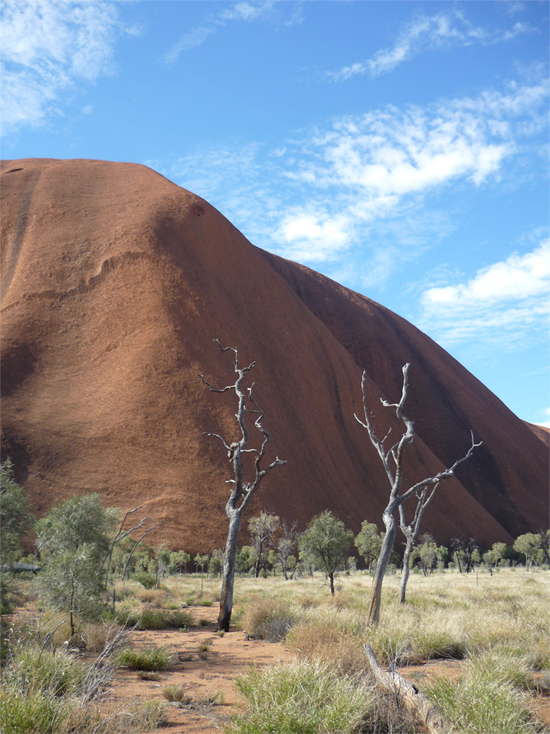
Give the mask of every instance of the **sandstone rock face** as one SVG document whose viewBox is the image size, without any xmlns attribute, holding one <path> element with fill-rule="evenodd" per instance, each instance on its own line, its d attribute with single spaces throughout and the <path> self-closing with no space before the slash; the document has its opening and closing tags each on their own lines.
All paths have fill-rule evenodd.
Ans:
<svg viewBox="0 0 550 734">
<path fill-rule="evenodd" d="M 352 416 L 361 409 L 360 374 L 366 368 L 368 403 L 376 408 L 381 428 L 398 425 L 385 415 L 378 399 L 397 400 L 401 391 L 401 365 L 411 361 L 408 413 L 416 425 L 416 438 L 406 457 L 406 479 L 414 482 L 451 464 L 469 448 L 471 427 L 484 445 L 439 490 L 422 524 L 440 543 L 461 535 L 474 536 L 480 543 L 509 542 L 518 534 L 543 528 L 548 518 L 548 456 L 544 442 L 465 369 L 423 333 L 387 309 L 317 273 L 256 248 L 207 202 L 140 165 L 94 161 L 32 159 L 2 163 L 2 449 L 14 459 L 18 478 L 28 490 L 38 513 L 76 493 L 100 491 L 106 504 L 129 509 L 143 503 L 143 512 L 164 522 L 152 541 L 199 553 L 223 546 L 227 524 L 224 511 L 230 467 L 221 444 L 203 432 L 234 436 L 234 397 L 210 393 L 197 377 L 199 373 L 220 387 L 234 381 L 232 356 L 220 352 L 213 339 L 239 348 L 243 363 L 257 360 L 253 373 L 256 398 L 266 412 L 264 423 L 271 435 L 267 459 L 278 455 L 289 463 L 268 475 L 249 511 L 249 516 L 264 508 L 304 525 L 314 514 L 329 508 L 357 533 L 363 520 L 380 523 L 388 492 L 383 467 L 366 434 Z"/>
</svg>

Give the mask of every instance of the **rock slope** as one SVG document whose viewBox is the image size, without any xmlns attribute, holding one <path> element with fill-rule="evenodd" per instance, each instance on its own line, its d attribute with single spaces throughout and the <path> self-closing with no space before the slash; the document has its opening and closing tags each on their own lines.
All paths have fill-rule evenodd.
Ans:
<svg viewBox="0 0 550 734">
<path fill-rule="evenodd" d="M 249 513 L 265 508 L 304 526 L 312 515 L 329 507 L 357 533 L 363 519 L 379 523 L 387 495 L 387 481 L 378 457 L 352 413 L 361 409 L 360 378 L 366 368 L 368 403 L 377 409 L 380 425 L 391 425 L 379 403 L 380 396 L 397 401 L 401 387 L 401 365 L 411 361 L 408 412 L 416 425 L 416 439 L 407 456 L 406 475 L 410 482 L 442 469 L 468 450 L 471 427 L 484 445 L 439 489 L 422 526 L 441 542 L 466 534 L 486 544 L 545 526 L 548 516 L 548 456 L 546 443 L 473 376 L 422 332 L 389 310 L 311 270 L 256 248 L 211 205 L 142 165 L 85 160 L 32 159 L 2 162 L 2 450 L 13 458 L 18 474 L 39 513 L 75 493 L 101 491 L 105 503 L 129 509 L 143 503 L 143 512 L 163 522 L 153 541 L 201 553 L 224 545 L 228 463 L 222 445 L 204 432 L 233 436 L 235 404 L 230 395 L 212 395 L 197 377 L 199 373 L 220 387 L 234 381 L 232 357 L 221 353 L 212 340 L 239 347 L 243 362 L 257 361 L 253 373 L 256 397 L 266 413 L 265 424 L 272 436 L 268 453 L 289 462 L 269 475 Z"/>
</svg>

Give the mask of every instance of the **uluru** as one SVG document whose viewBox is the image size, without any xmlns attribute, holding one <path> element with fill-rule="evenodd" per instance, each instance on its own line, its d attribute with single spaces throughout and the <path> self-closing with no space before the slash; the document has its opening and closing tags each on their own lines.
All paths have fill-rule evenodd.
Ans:
<svg viewBox="0 0 550 734">
<path fill-rule="evenodd" d="M 229 472 L 226 451 L 206 433 L 235 434 L 235 396 L 211 393 L 197 375 L 219 388 L 234 382 L 233 361 L 213 341 L 238 348 L 243 363 L 256 362 L 251 379 L 271 437 L 266 458 L 281 457 L 288 463 L 269 474 L 248 511 L 248 517 L 263 508 L 304 527 L 314 514 L 329 508 L 357 533 L 363 519 L 380 524 L 388 492 L 385 472 L 365 430 L 353 418 L 361 409 L 361 374 L 366 369 L 366 398 L 384 428 L 400 426 L 384 414 L 379 398 L 395 402 L 401 394 L 402 364 L 411 363 L 407 413 L 415 423 L 415 441 L 406 454 L 406 481 L 414 482 L 449 466 L 468 451 L 471 429 L 481 445 L 440 488 L 421 526 L 441 543 L 465 535 L 485 546 L 543 528 L 548 523 L 548 451 L 544 433 L 532 429 L 434 341 L 398 315 L 318 273 L 254 246 L 213 206 L 146 167 L 135 164 L 84 160 L 27 159 L 2 162 L 2 298 L 2 456 L 12 458 L 18 481 L 25 487 L 38 514 L 74 494 L 100 492 L 105 505 L 129 510 L 139 505 L 159 525 L 155 539 L 174 548 L 203 553 L 224 546 Z"/>
</svg>

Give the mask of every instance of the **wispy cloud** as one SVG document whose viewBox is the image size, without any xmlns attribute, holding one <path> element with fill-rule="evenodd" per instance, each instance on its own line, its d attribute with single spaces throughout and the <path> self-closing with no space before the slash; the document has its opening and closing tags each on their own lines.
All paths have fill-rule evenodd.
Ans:
<svg viewBox="0 0 550 734">
<path fill-rule="evenodd" d="M 423 312 L 419 325 L 434 334 L 443 345 L 451 345 L 466 342 L 495 342 L 511 348 L 520 345 L 524 346 L 527 332 L 534 338 L 540 338 L 547 333 L 550 310 L 550 239 L 545 239 L 529 252 L 522 254 L 515 252 L 506 259 L 479 270 L 475 275 L 461 283 L 428 288 L 421 297 Z"/>
<path fill-rule="evenodd" d="M 449 215 L 424 206 L 427 197 L 455 185 L 477 187 L 506 181 L 512 161 L 525 153 L 527 137 L 546 123 L 543 107 L 548 94 L 545 82 L 527 86 L 509 85 L 505 92 L 487 91 L 477 97 L 441 101 L 426 108 L 410 107 L 401 110 L 391 106 L 366 114 L 335 120 L 330 127 L 304 131 L 292 139 L 281 140 L 271 149 L 259 144 L 199 151 L 182 159 L 172 170 L 172 176 L 184 186 L 205 197 L 224 212 L 255 244 L 339 277 L 349 268 L 350 258 L 362 264 L 353 266 L 353 287 L 380 285 L 397 269 L 446 236 L 453 227 Z"/>
<path fill-rule="evenodd" d="M 176 62 L 182 52 L 198 47 L 210 36 L 214 34 L 221 28 L 232 22 L 251 22 L 266 18 L 273 17 L 274 0 L 261 0 L 249 1 L 243 0 L 217 13 L 210 13 L 202 25 L 185 32 L 162 58 L 168 65 Z"/>
<path fill-rule="evenodd" d="M 371 58 L 346 66 L 335 72 L 327 72 L 326 77 L 333 81 L 343 81 L 359 75 L 368 75 L 375 77 L 391 72 L 400 64 L 408 61 L 426 49 L 439 48 L 449 48 L 474 44 L 491 44 L 511 40 L 519 35 L 536 31 L 529 24 L 518 22 L 506 29 L 488 30 L 479 26 L 475 26 L 467 20 L 461 11 L 429 15 L 421 15 L 406 25 L 391 48 L 379 50 Z"/>
<path fill-rule="evenodd" d="M 79 81 L 90 82 L 113 71 L 112 54 L 117 32 L 135 33 L 136 29 L 122 27 L 115 4 L 111 2 L 75 2 L 59 0 L 4 0 L 0 12 L 1 44 L 1 74 L 3 79 L 2 100 L 4 133 L 25 125 L 41 124 L 53 109 L 61 91 Z"/>
</svg>

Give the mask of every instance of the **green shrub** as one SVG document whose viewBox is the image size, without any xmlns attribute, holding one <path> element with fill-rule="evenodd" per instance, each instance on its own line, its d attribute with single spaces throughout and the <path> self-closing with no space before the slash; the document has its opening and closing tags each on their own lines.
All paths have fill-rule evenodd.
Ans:
<svg viewBox="0 0 550 734">
<path fill-rule="evenodd" d="M 63 722 L 68 715 L 69 709 L 66 700 L 55 696 L 51 692 L 35 691 L 29 694 L 24 694 L 17 690 L 9 689 L 0 692 L 0 731 L 4 734 L 44 734 L 54 734 L 58 732 Z"/>
<path fill-rule="evenodd" d="M 168 648 L 156 647 L 142 650 L 136 650 L 128 648 L 119 651 L 115 656 L 114 660 L 117 667 L 133 670 L 154 671 L 163 670 L 169 667 L 172 657 L 172 653 Z"/>
<path fill-rule="evenodd" d="M 136 627 L 141 630 L 161 630 L 169 628 L 173 628 L 178 629 L 184 627 L 190 627 L 193 623 L 192 615 L 187 610 L 178 610 L 174 611 L 170 610 L 154 609 L 147 607 L 140 613 L 137 609 L 129 612 L 120 612 L 116 618 L 119 624 L 122 624 L 129 628 Z"/>
<path fill-rule="evenodd" d="M 144 588 L 148 589 L 152 589 L 156 584 L 156 578 L 155 576 L 144 571 L 134 573 L 131 577 L 134 580 L 140 583 Z"/>
</svg>

